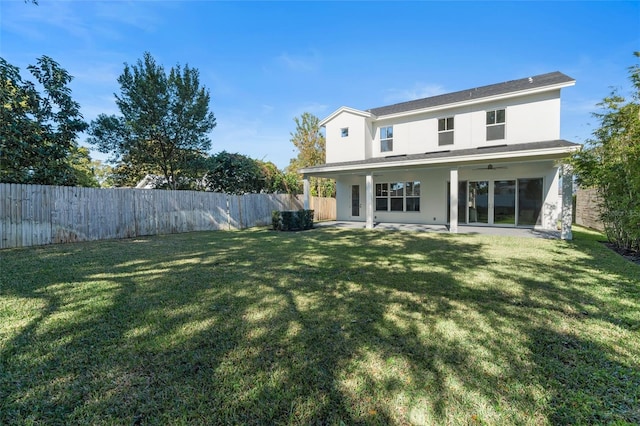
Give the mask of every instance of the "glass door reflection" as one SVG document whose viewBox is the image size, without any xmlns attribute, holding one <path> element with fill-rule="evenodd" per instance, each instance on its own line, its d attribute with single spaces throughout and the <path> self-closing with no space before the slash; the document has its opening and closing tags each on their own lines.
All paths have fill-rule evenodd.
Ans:
<svg viewBox="0 0 640 426">
<path fill-rule="evenodd" d="M 494 224 L 499 225 L 515 225 L 516 221 L 516 180 L 500 180 L 494 182 Z"/>
<path fill-rule="evenodd" d="M 469 181 L 468 200 L 468 224 L 488 224 L 489 214 L 488 216 L 489 208 L 488 210 L 489 198 L 489 181 Z"/>
</svg>

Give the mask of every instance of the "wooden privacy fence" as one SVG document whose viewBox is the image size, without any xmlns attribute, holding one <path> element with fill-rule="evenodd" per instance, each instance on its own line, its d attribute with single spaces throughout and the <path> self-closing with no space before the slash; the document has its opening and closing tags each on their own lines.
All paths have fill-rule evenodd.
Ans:
<svg viewBox="0 0 640 426">
<path fill-rule="evenodd" d="M 303 207 L 302 197 L 285 194 L 262 194 L 230 195 L 219 193 L 192 191 L 175 191 L 140 189 L 111 189 L 10 184 L 0 184 L 0 248 L 23 247 L 59 243 L 94 240 L 128 238 L 139 236 L 211 230 L 241 229 L 270 224 L 272 210 L 297 210 Z M 336 209 L 335 200 L 311 197 L 310 208 L 316 210 L 315 220 L 335 220 Z"/>
<path fill-rule="evenodd" d="M 601 200 L 595 188 L 589 188 L 587 189 L 579 188 L 576 194 L 575 222 L 579 225 L 595 229 L 604 232 L 604 225 L 600 217 L 601 208 L 600 207 Z"/>
</svg>

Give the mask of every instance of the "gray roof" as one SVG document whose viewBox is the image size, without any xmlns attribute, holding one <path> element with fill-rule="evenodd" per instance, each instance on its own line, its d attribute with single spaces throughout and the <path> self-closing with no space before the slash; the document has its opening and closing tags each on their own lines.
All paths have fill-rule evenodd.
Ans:
<svg viewBox="0 0 640 426">
<path fill-rule="evenodd" d="M 568 76 L 557 71 L 526 78 L 504 82 L 446 94 L 384 106 L 367 110 L 369 112 L 377 116 L 381 116 L 428 108 L 504 94 L 553 85 L 574 82 L 575 80 Z"/>
<path fill-rule="evenodd" d="M 397 155 L 392 155 L 384 157 L 377 157 L 364 160 L 334 163 L 330 163 L 304 168 L 305 173 L 312 172 L 317 169 L 322 169 L 328 167 L 343 166 L 353 166 L 354 169 L 361 165 L 380 164 L 388 165 L 393 163 L 414 160 L 424 160 L 445 159 L 484 154 L 516 153 L 520 151 L 541 150 L 545 150 L 555 148 L 573 148 L 581 145 L 564 140 L 553 140 L 551 141 L 546 141 L 516 144 L 506 145 L 507 144 L 487 146 L 475 148 L 451 150 L 441 150 L 417 154 Z"/>
</svg>

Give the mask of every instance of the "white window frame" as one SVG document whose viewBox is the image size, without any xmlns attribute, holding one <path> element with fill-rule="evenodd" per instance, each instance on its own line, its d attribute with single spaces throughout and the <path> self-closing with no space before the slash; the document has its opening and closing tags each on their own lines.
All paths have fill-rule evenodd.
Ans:
<svg viewBox="0 0 640 426">
<path fill-rule="evenodd" d="M 438 145 L 441 146 L 450 145 L 454 144 L 454 117 L 453 116 L 449 117 L 438 118 Z M 451 141 L 449 142 L 447 141 L 443 142 L 443 139 L 449 135 L 451 135 Z M 440 125 L 443 124 L 443 126 Z M 440 128 L 443 127 L 443 129 Z"/>
<path fill-rule="evenodd" d="M 344 138 L 349 136 L 349 128 L 347 127 L 343 128 L 341 128 L 340 131 L 341 137 Z"/>
<path fill-rule="evenodd" d="M 486 134 L 486 141 L 501 140 L 506 139 L 506 108 L 498 108 L 500 109 L 486 110 L 486 125 L 487 129 Z M 489 134 L 492 128 L 497 128 L 502 127 L 502 138 L 498 137 L 490 138 Z M 499 112 L 502 111 L 502 121 L 499 121 Z M 493 118 L 490 123 L 489 116 L 493 112 Z"/>
<path fill-rule="evenodd" d="M 385 126 L 380 128 L 379 132 L 380 136 L 380 152 L 393 152 L 393 126 Z"/>
<path fill-rule="evenodd" d="M 375 184 L 375 211 L 384 212 L 420 212 L 420 181 L 411 181 L 399 182 L 380 182 Z M 397 206 L 398 200 L 402 200 L 402 210 L 392 208 L 393 200 Z M 407 200 L 411 200 L 413 206 L 415 207 L 417 202 L 417 209 L 407 210 Z M 377 208 L 382 204 L 386 208 Z"/>
</svg>

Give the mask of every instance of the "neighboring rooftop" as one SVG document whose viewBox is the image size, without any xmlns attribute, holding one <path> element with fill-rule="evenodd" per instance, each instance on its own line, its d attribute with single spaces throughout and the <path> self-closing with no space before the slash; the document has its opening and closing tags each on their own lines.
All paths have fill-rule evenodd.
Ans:
<svg viewBox="0 0 640 426">
<path fill-rule="evenodd" d="M 558 71 L 539 75 L 511 81 L 474 88 L 451 93 L 384 106 L 367 110 L 376 116 L 382 116 L 444 105 L 488 97 L 534 89 L 547 86 L 559 85 L 570 83 L 575 83 L 574 79 L 560 72 Z"/>
</svg>

